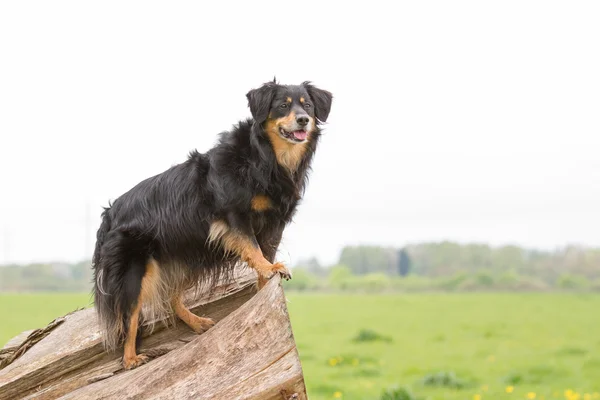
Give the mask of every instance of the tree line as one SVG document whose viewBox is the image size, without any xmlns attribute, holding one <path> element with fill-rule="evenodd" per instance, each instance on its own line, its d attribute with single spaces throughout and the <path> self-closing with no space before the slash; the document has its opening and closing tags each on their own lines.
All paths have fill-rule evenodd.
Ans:
<svg viewBox="0 0 600 400">
<path fill-rule="evenodd" d="M 529 249 L 513 245 L 496 247 L 479 243 L 462 244 L 444 241 L 408 245 L 402 248 L 374 246 L 346 246 L 341 252 L 338 262 L 332 266 L 324 267 L 315 259 L 302 260 L 294 270 L 294 280 L 287 283 L 291 287 L 299 290 L 322 289 L 361 290 L 397 290 L 401 291 L 422 290 L 518 290 L 583 289 L 600 290 L 600 248 L 591 248 L 580 246 L 568 246 L 551 250 L 541 250 Z"/>
<path fill-rule="evenodd" d="M 294 278 L 284 284 L 291 289 L 306 290 L 416 291 L 423 290 L 544 290 L 559 289 L 582 290 L 600 290 L 600 248 L 591 248 L 580 246 L 567 246 L 559 249 L 542 251 L 513 246 L 494 247 L 484 244 L 462 244 L 445 241 L 414 244 L 400 248 L 376 246 L 347 246 L 342 249 L 338 260 L 334 265 L 324 266 L 315 258 L 300 261 L 294 268 Z M 76 264 L 56 263 L 39 263 L 27 265 L 8 265 L 0 267 L 0 291 L 89 291 L 92 286 L 92 273 L 90 261 L 84 261 Z"/>
</svg>

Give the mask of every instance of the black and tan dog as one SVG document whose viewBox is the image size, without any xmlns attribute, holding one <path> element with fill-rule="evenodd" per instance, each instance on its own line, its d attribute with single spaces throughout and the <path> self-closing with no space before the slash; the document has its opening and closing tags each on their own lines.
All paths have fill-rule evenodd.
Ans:
<svg viewBox="0 0 600 400">
<path fill-rule="evenodd" d="M 186 161 L 140 183 L 114 201 L 103 213 L 93 257 L 95 304 L 107 349 L 114 349 L 124 340 L 123 366 L 129 370 L 147 362 L 147 357 L 136 352 L 139 340 L 138 329 L 143 320 L 169 319 L 175 314 L 196 332 L 201 333 L 215 324 L 212 320 L 194 315 L 182 304 L 181 295 L 184 290 L 202 283 L 210 283 L 230 273 L 238 262 L 244 261 L 258 273 L 260 288 L 277 272 L 289 280 L 291 274 L 283 264 L 273 262 L 285 226 L 291 221 L 306 184 L 308 171 L 320 136 L 320 123 L 327 120 L 332 101 L 331 93 L 317 88 L 308 82 L 294 86 L 281 85 L 273 81 L 247 93 L 252 118 L 240 122 L 231 131 L 222 133 L 217 145 L 204 154 L 194 151 Z"/>
</svg>

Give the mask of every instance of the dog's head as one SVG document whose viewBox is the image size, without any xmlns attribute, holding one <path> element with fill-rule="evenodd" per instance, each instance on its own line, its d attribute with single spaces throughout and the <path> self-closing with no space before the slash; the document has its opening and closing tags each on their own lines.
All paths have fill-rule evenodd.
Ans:
<svg viewBox="0 0 600 400">
<path fill-rule="evenodd" d="M 332 100 L 332 93 L 317 88 L 309 82 L 305 82 L 300 85 L 280 85 L 274 81 L 266 83 L 259 88 L 251 90 L 247 94 L 248 103 L 254 120 L 259 123 L 264 124 L 266 130 L 276 132 L 281 138 L 290 143 L 296 144 L 308 141 L 320 122 L 326 121 L 330 111 Z"/>
</svg>

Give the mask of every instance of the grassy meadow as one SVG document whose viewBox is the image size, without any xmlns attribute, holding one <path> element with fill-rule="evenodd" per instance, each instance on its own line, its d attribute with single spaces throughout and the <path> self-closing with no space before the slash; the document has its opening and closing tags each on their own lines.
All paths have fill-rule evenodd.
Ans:
<svg viewBox="0 0 600 400">
<path fill-rule="evenodd" d="M 585 400 L 600 399 L 600 294 L 534 293 L 527 294 L 493 293 L 411 294 L 375 295 L 288 293 L 290 314 L 311 400 L 328 399 L 381 399 L 383 390 L 396 384 L 411 390 L 415 399 L 552 399 Z M 43 326 L 55 317 L 90 304 L 90 295 L 83 294 L 0 294 L 0 345 L 22 330 Z M 385 399 L 411 399 L 411 397 L 391 396 Z"/>
</svg>

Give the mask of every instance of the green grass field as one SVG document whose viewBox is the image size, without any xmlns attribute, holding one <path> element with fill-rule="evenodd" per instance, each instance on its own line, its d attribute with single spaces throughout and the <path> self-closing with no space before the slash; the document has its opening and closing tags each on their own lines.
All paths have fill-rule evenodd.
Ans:
<svg viewBox="0 0 600 400">
<path fill-rule="evenodd" d="M 379 399 L 383 389 L 394 384 L 410 387 L 417 398 L 442 399 L 556 399 L 583 400 L 600 399 L 600 296 L 584 294 L 427 294 L 393 295 L 354 295 L 290 294 L 288 306 L 311 400 L 326 399 Z M 89 305 L 90 295 L 49 294 L 5 295 L 0 295 L 0 342 L 4 343 L 11 337 L 24 330 L 43 326 L 52 319 L 76 308 Z M 372 330 L 362 334 L 363 341 L 354 341 L 361 330 Z"/>
</svg>

